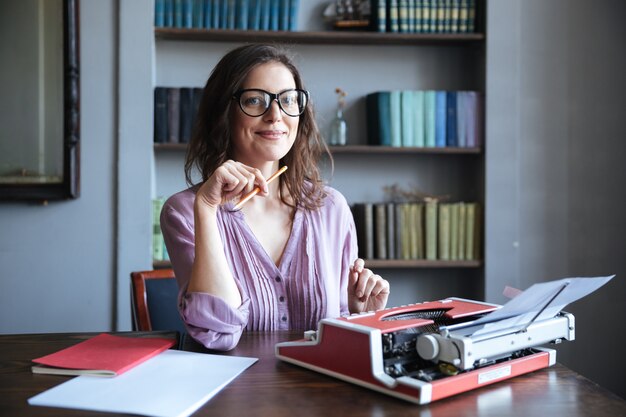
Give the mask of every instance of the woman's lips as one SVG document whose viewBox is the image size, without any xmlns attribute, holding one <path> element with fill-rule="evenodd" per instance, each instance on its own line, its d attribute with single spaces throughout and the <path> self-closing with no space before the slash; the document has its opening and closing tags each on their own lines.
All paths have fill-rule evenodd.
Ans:
<svg viewBox="0 0 626 417">
<path fill-rule="evenodd" d="M 279 139 L 286 135 L 286 132 L 281 130 L 263 130 L 261 131 L 257 131 L 256 133 L 261 136 L 268 139 Z"/>
</svg>

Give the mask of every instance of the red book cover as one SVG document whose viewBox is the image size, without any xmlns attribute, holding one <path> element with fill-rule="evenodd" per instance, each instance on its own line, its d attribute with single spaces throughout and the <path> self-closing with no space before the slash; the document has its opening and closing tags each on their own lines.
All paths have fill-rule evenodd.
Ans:
<svg viewBox="0 0 626 417">
<path fill-rule="evenodd" d="M 117 336 L 104 333 L 70 347 L 49 355 L 34 359 L 33 362 L 37 364 L 32 367 L 33 373 L 57 374 L 66 375 L 79 375 L 86 374 L 100 376 L 115 376 L 121 374 L 152 357 L 174 346 L 175 340 L 162 338 L 142 338 Z"/>
</svg>

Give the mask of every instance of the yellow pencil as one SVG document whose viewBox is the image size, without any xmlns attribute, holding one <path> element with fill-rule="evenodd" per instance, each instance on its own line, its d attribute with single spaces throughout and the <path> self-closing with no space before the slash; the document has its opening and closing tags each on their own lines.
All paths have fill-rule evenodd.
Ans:
<svg viewBox="0 0 626 417">
<path fill-rule="evenodd" d="M 260 187 L 255 187 L 252 191 L 245 196 L 235 205 L 233 209 L 236 210 L 240 209 L 246 202 L 261 191 Z M 272 181 L 280 175 L 287 170 L 288 166 L 283 166 L 277 171 L 269 177 L 266 181 L 269 185 Z"/>
</svg>

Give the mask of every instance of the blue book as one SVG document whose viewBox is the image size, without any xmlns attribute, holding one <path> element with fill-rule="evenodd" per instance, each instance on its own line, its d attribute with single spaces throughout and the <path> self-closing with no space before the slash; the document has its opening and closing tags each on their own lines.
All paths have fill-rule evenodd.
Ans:
<svg viewBox="0 0 626 417">
<path fill-rule="evenodd" d="M 446 113 L 447 109 L 446 104 L 446 91 L 436 91 L 435 126 L 435 147 L 446 147 Z"/>
<path fill-rule="evenodd" d="M 482 114 L 481 97 L 479 93 L 475 91 L 468 91 L 466 97 L 466 119 L 467 147 L 478 147 L 481 145 L 482 133 Z"/>
<path fill-rule="evenodd" d="M 289 29 L 291 31 L 297 31 L 298 27 L 298 20 L 299 12 L 300 0 L 290 0 L 290 4 Z"/>
<path fill-rule="evenodd" d="M 290 0 L 280 0 L 279 7 L 279 30 L 283 31 L 287 31 L 289 28 L 289 21 L 290 9 L 289 11 Z"/>
<path fill-rule="evenodd" d="M 391 122 L 390 126 L 391 138 L 391 147 L 402 147 L 402 127 L 401 104 L 401 91 L 396 90 L 390 92 L 390 110 Z"/>
<path fill-rule="evenodd" d="M 260 24 L 260 29 L 263 30 L 268 31 L 270 28 L 270 12 L 271 6 L 270 1 L 272 0 L 259 0 L 261 4 L 260 9 L 261 7 Z"/>
<path fill-rule="evenodd" d="M 173 27 L 174 25 L 174 0 L 164 0 L 164 26 L 167 27 Z"/>
<path fill-rule="evenodd" d="M 165 25 L 165 0 L 155 0 L 155 17 L 154 26 L 157 27 L 164 27 Z"/>
<path fill-rule="evenodd" d="M 414 106 L 413 91 L 405 90 L 400 92 L 401 96 L 401 145 L 405 147 L 415 147 L 414 140 Z"/>
<path fill-rule="evenodd" d="M 212 4 L 211 17 L 212 24 L 211 25 L 212 28 L 217 29 L 221 28 L 221 0 L 211 0 Z"/>
<path fill-rule="evenodd" d="M 182 6 L 183 28 L 189 29 L 193 27 L 193 23 L 194 19 L 193 18 L 194 0 L 182 0 L 183 3 Z"/>
<path fill-rule="evenodd" d="M 448 91 L 446 94 L 446 146 L 451 147 L 458 147 L 457 128 L 457 92 L 453 91 Z"/>
<path fill-rule="evenodd" d="M 424 92 L 424 104 L 425 126 L 425 147 L 435 147 L 436 145 L 435 130 L 436 132 L 436 91 L 430 90 Z"/>
<path fill-rule="evenodd" d="M 226 28 L 229 29 L 235 29 L 236 27 L 236 0 L 228 0 L 226 1 L 227 7 L 227 24 Z"/>
<path fill-rule="evenodd" d="M 270 0 L 270 30 L 275 31 L 279 30 L 280 10 L 280 4 L 281 0 Z"/>
<path fill-rule="evenodd" d="M 219 0 L 220 6 L 220 16 L 219 21 L 220 19 L 219 28 L 222 29 L 227 29 L 228 27 L 229 0 L 221 0 L 220 2 Z"/>
<path fill-rule="evenodd" d="M 390 112 L 390 93 L 385 91 L 367 94 L 366 99 L 367 131 L 368 144 L 373 145 L 390 146 L 391 142 L 390 131 L 390 123 L 391 119 Z"/>
<path fill-rule="evenodd" d="M 248 30 L 248 24 L 249 0 L 236 0 L 236 29 L 243 30 Z"/>
<path fill-rule="evenodd" d="M 413 131 L 414 137 L 413 142 L 413 146 L 420 147 L 424 147 L 425 145 L 425 91 L 413 91 L 413 106 L 414 110 L 413 121 L 414 119 Z"/>
<path fill-rule="evenodd" d="M 182 28 L 183 26 L 183 0 L 174 0 L 174 27 L 178 28 Z"/>
<path fill-rule="evenodd" d="M 249 0 L 248 26 L 249 30 L 260 30 L 261 26 L 261 0 Z"/>
<path fill-rule="evenodd" d="M 193 8 L 192 12 L 193 20 L 193 28 L 204 28 L 204 17 L 205 11 L 204 13 L 205 0 L 193 0 Z"/>
<path fill-rule="evenodd" d="M 201 27 L 208 29 L 212 28 L 212 0 L 203 0 L 203 26 Z"/>
</svg>

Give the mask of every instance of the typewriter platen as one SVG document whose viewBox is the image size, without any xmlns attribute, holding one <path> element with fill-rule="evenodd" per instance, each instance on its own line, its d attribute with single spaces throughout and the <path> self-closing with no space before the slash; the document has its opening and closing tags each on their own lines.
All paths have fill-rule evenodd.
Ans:
<svg viewBox="0 0 626 417">
<path fill-rule="evenodd" d="M 457 298 L 453 298 L 398 307 L 344 317 L 321 320 L 317 331 L 306 331 L 302 340 L 276 344 L 276 355 L 280 359 L 397 397 L 419 404 L 424 404 L 550 366 L 556 362 L 556 350 L 539 347 L 548 343 L 557 343 L 575 338 L 574 315 L 560 311 L 563 306 L 593 291 L 613 277 L 598 278 L 576 278 L 535 285 L 529 289 L 538 300 L 538 308 L 519 315 L 519 306 L 528 301 L 521 297 L 513 299 L 505 307 L 512 303 L 512 309 L 502 308 L 498 305 Z M 582 284 L 588 286 L 583 290 L 574 284 Z"/>
</svg>

